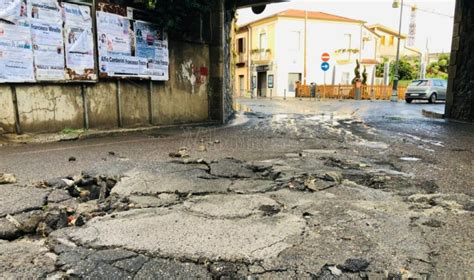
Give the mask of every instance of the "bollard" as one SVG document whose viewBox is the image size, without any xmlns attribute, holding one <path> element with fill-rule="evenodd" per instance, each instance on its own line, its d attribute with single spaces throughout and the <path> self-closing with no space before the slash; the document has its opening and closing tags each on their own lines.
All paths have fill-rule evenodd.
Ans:
<svg viewBox="0 0 474 280">
<path fill-rule="evenodd" d="M 270 89 L 270 98 L 272 101 L 272 89 Z"/>
<path fill-rule="evenodd" d="M 284 90 L 284 100 L 286 100 L 286 94 L 287 90 L 285 88 Z"/>
</svg>

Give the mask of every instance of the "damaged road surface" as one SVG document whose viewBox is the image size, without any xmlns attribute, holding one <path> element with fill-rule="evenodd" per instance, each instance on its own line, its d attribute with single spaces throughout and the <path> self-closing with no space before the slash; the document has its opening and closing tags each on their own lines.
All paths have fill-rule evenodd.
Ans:
<svg viewBox="0 0 474 280">
<path fill-rule="evenodd" d="M 69 163 L 74 174 L 35 177 L 11 168 L 6 170 L 17 177 L 0 186 L 0 279 L 473 279 L 474 239 L 474 201 L 472 194 L 473 173 L 466 174 L 461 181 L 443 167 L 445 153 L 437 157 L 432 151 L 443 147 L 405 135 L 395 137 L 355 116 L 328 117 L 323 115 L 267 114 L 253 112 L 238 116 L 246 119 L 246 123 L 217 129 L 209 128 L 184 137 L 182 132 L 170 133 L 172 139 L 143 136 L 165 146 L 152 161 L 147 155 L 133 157 L 134 147 L 129 147 L 131 153 L 102 150 L 102 161 L 79 172 L 75 169 L 84 157 L 76 156 L 77 161 Z M 464 157 L 458 157 L 458 168 L 467 169 Z M 436 170 L 440 176 L 429 176 L 427 169 Z M 69 153 L 58 166 L 68 163 Z M 71 143 L 61 143 L 66 149 Z"/>
</svg>

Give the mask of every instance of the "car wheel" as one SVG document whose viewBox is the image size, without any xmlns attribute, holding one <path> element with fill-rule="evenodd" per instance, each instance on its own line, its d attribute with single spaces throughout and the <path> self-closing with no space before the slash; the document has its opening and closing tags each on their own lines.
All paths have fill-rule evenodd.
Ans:
<svg viewBox="0 0 474 280">
<path fill-rule="evenodd" d="M 435 93 L 433 93 L 430 97 L 428 101 L 430 102 L 428 103 L 434 104 L 432 103 L 436 103 L 437 98 Z"/>
<path fill-rule="evenodd" d="M 412 103 L 413 100 L 411 99 L 406 99 L 406 103 L 410 103 L 408 104 Z"/>
</svg>

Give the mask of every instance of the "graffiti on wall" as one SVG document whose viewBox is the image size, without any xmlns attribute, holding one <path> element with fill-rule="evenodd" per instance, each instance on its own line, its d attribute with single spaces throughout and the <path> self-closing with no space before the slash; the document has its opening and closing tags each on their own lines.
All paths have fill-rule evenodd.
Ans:
<svg viewBox="0 0 474 280">
<path fill-rule="evenodd" d="M 208 77 L 209 71 L 208 67 L 204 66 L 198 66 L 194 64 L 192 60 L 188 60 L 183 62 L 180 67 L 177 74 L 178 80 L 186 85 L 191 85 L 191 93 L 195 93 L 198 88 L 207 84 Z"/>
</svg>

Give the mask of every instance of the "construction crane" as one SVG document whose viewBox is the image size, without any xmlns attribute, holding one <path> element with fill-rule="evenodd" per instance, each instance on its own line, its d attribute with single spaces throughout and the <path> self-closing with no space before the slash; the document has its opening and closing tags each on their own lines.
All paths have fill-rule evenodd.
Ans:
<svg viewBox="0 0 474 280">
<path fill-rule="evenodd" d="M 453 20 L 454 16 L 442 13 L 432 10 L 424 9 L 416 7 L 416 5 L 404 4 L 405 7 L 413 8 L 411 7 L 415 6 L 416 8 L 416 10 L 423 12 L 445 17 L 452 18 Z"/>
</svg>

